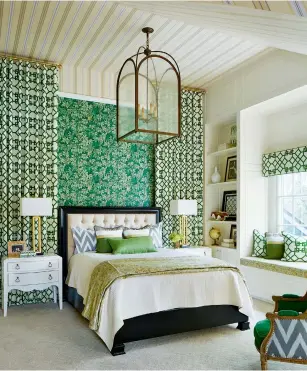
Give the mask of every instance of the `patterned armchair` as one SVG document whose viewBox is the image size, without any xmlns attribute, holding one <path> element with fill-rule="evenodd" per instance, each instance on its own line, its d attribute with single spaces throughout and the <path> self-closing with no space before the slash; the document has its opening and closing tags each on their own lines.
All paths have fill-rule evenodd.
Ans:
<svg viewBox="0 0 307 371">
<path fill-rule="evenodd" d="M 267 319 L 257 323 L 254 329 L 255 345 L 260 354 L 262 370 L 267 370 L 267 360 L 273 360 L 307 365 L 307 293 L 303 296 L 292 295 L 272 296 L 275 303 L 274 313 L 266 313 Z"/>
</svg>

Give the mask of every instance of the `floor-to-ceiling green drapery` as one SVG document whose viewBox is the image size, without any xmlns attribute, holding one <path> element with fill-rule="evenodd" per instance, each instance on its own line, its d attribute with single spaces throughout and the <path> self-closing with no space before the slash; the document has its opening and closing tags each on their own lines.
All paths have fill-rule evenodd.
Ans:
<svg viewBox="0 0 307 371">
<path fill-rule="evenodd" d="M 156 147 L 155 160 L 155 200 L 156 206 L 162 207 L 163 227 L 163 244 L 170 247 L 168 236 L 173 231 L 179 232 L 179 228 L 178 217 L 172 217 L 169 212 L 171 199 L 197 199 L 198 211 L 197 216 L 188 218 L 189 234 L 189 242 L 194 245 L 201 244 L 203 239 L 203 93 L 183 89 L 181 103 L 182 106 L 181 111 L 182 115 L 181 124 L 181 137 L 162 143 Z"/>
<path fill-rule="evenodd" d="M 0 58 L 0 252 L 3 257 L 7 254 L 7 241 L 26 240 L 29 248 L 31 249 L 30 218 L 20 217 L 20 197 L 51 197 L 53 201 L 53 217 L 42 218 L 42 241 L 43 251 L 48 252 L 56 251 L 57 247 L 57 109 L 58 71 L 57 67 L 6 58 Z M 26 293 L 14 292 L 10 295 L 10 302 L 15 305 L 24 302 L 34 302 L 48 299 L 50 291 Z"/>
</svg>

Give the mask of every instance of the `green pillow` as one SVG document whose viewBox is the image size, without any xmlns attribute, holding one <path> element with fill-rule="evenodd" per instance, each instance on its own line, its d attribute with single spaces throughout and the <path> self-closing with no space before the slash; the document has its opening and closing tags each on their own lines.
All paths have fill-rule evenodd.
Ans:
<svg viewBox="0 0 307 371">
<path fill-rule="evenodd" d="M 114 240 L 114 239 L 118 240 L 122 240 L 124 238 L 120 237 L 115 237 L 111 238 L 112 237 L 108 238 L 97 238 L 96 251 L 98 253 L 112 253 L 112 248 L 109 242 L 109 240 Z"/>
<path fill-rule="evenodd" d="M 157 252 L 156 248 L 154 247 L 152 238 L 148 236 L 144 236 L 142 237 L 138 237 L 126 239 L 107 239 L 112 248 L 113 254 L 134 254 L 152 252 Z"/>
<path fill-rule="evenodd" d="M 266 255 L 266 240 L 265 236 L 261 234 L 258 230 L 255 229 L 253 232 L 253 252 L 252 256 L 255 257 L 265 257 Z"/>
<path fill-rule="evenodd" d="M 303 312 L 307 311 L 307 300 L 301 301 L 303 300 L 293 301 L 285 301 L 281 300 L 278 304 L 280 304 L 278 306 L 280 310 L 293 310 L 295 311 L 305 313 Z M 299 298 L 301 297 L 299 295 L 291 294 L 285 294 L 284 293 L 283 298 L 290 298 L 294 299 Z"/>
<path fill-rule="evenodd" d="M 278 233 L 268 233 L 268 232 L 265 234 L 266 238 L 266 254 L 265 258 L 268 259 L 275 259 L 279 260 L 283 258 L 284 252 L 284 240 L 282 236 Z"/>
<path fill-rule="evenodd" d="M 293 310 L 280 310 L 278 313 L 279 316 L 299 316 L 299 313 L 297 311 Z"/>
<path fill-rule="evenodd" d="M 285 242 L 285 250 L 284 255 L 282 259 L 283 261 L 294 262 L 307 262 L 307 236 L 301 237 L 290 234 L 291 233 L 282 232 Z"/>
</svg>

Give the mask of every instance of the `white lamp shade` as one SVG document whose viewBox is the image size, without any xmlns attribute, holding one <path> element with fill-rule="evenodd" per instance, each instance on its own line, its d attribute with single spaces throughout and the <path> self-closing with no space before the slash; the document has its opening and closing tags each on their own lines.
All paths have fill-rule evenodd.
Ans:
<svg viewBox="0 0 307 371">
<path fill-rule="evenodd" d="M 173 215 L 187 215 L 185 216 L 192 215 L 197 215 L 197 200 L 171 200 L 170 205 L 170 214 Z"/>
<path fill-rule="evenodd" d="M 22 198 L 21 201 L 21 207 L 20 212 L 21 216 L 52 216 L 52 199 L 50 198 Z"/>
</svg>

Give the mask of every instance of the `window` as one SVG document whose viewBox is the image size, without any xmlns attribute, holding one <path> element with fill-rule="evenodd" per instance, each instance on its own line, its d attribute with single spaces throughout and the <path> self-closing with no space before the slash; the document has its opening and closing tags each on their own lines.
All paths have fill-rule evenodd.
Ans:
<svg viewBox="0 0 307 371">
<path fill-rule="evenodd" d="M 271 190 L 275 190 L 275 195 L 271 193 L 272 199 L 272 207 L 275 204 L 276 215 L 273 219 L 275 225 L 275 229 L 279 232 L 283 231 L 297 235 L 307 235 L 307 172 L 300 173 L 287 174 L 279 176 L 272 177 L 272 181 L 270 186 Z"/>
</svg>

